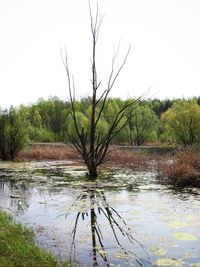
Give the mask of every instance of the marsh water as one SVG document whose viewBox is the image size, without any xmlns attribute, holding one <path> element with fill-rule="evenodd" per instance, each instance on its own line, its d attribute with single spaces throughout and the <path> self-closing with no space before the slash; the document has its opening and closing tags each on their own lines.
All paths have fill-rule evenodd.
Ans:
<svg viewBox="0 0 200 267">
<path fill-rule="evenodd" d="M 71 260 L 74 266 L 200 266 L 200 195 L 198 189 L 176 190 L 168 186 L 160 184 L 153 172 L 135 172 L 131 170 L 117 169 L 106 171 L 95 181 L 89 181 L 85 175 L 85 169 L 71 162 L 63 161 L 48 161 L 44 162 L 16 163 L 6 163 L 0 162 L 0 208 L 12 214 L 15 219 L 25 225 L 33 228 L 36 235 L 36 242 L 53 253 L 61 261 Z"/>
</svg>

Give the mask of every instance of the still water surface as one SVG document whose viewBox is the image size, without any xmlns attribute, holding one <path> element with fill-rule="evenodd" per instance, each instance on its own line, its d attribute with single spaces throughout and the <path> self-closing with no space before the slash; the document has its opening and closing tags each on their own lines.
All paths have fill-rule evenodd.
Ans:
<svg viewBox="0 0 200 267">
<path fill-rule="evenodd" d="M 89 182 L 85 176 L 85 169 L 70 162 L 60 161 L 53 162 L 11 163 L 0 162 L 0 208 L 12 214 L 16 220 L 33 228 L 36 234 L 36 242 L 56 255 L 60 261 L 70 260 L 77 266 L 200 266 L 200 197 L 199 190 L 193 189 L 178 191 L 159 183 L 155 178 L 155 174 L 147 172 L 136 172 L 128 170 L 117 170 L 103 175 L 95 182 Z"/>
</svg>

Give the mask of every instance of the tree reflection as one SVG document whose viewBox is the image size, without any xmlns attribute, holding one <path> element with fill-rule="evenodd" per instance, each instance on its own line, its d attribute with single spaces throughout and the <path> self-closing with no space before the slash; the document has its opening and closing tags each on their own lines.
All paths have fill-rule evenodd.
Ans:
<svg viewBox="0 0 200 267">
<path fill-rule="evenodd" d="M 125 221 L 119 213 L 112 207 L 109 204 L 104 193 L 103 188 L 90 187 L 84 190 L 77 198 L 71 207 L 71 211 L 75 212 L 75 218 L 72 229 L 71 234 L 72 238 L 71 249 L 71 261 L 76 262 L 76 237 L 79 226 L 81 228 L 80 221 L 88 221 L 90 228 L 91 242 L 92 248 L 91 255 L 93 263 L 91 264 L 94 266 L 98 266 L 101 258 L 103 261 L 105 266 L 110 266 L 111 259 L 107 250 L 104 238 L 106 236 L 103 232 L 105 224 L 106 223 L 109 228 L 110 234 L 109 238 L 113 240 L 115 244 L 114 248 L 121 251 L 116 260 L 123 260 L 129 262 L 129 259 L 137 265 L 133 266 L 149 266 L 150 262 L 149 256 L 143 245 L 137 240 L 133 236 L 131 230 L 128 226 Z M 136 246 L 138 252 L 138 249 L 142 250 L 142 254 L 145 257 L 138 257 L 135 252 Z M 69 217 L 70 213 L 65 215 L 65 217 Z M 104 225 L 99 222 L 101 221 Z"/>
</svg>

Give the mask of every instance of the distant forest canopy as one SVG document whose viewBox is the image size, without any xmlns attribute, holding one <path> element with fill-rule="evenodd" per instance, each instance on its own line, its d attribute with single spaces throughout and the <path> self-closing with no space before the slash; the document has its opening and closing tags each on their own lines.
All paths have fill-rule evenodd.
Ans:
<svg viewBox="0 0 200 267">
<path fill-rule="evenodd" d="M 140 100 L 137 108 L 132 111 L 133 115 L 126 126 L 115 138 L 112 142 L 115 144 L 138 145 L 142 145 L 149 141 L 159 141 L 171 144 L 179 144 L 184 146 L 191 145 L 198 145 L 200 142 L 200 97 L 189 99 L 181 99 L 167 100 L 152 99 Z M 0 108 L 0 157 L 14 158 L 16 153 L 26 144 L 33 142 L 62 142 L 69 143 L 66 133 L 67 129 L 72 135 L 76 135 L 72 118 L 71 120 L 70 111 L 71 107 L 70 102 L 61 100 L 56 97 L 52 97 L 47 100 L 40 99 L 37 103 L 26 106 L 22 105 L 16 108 L 11 106 L 9 110 L 4 110 Z M 100 127 L 103 134 L 109 127 L 118 110 L 122 107 L 125 100 L 117 98 L 109 98 L 104 109 L 102 118 L 99 124 L 99 129 Z M 87 126 L 90 122 L 89 120 L 91 112 L 91 107 L 89 98 L 85 98 L 75 102 L 78 127 Z"/>
</svg>

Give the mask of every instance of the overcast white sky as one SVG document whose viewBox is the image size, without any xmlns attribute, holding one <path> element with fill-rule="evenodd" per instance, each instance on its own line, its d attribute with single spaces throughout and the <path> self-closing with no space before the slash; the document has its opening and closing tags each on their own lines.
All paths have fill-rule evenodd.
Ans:
<svg viewBox="0 0 200 267">
<path fill-rule="evenodd" d="M 105 15 L 100 34 L 97 55 L 97 64 L 99 72 L 99 78 L 102 82 L 102 91 L 108 77 L 110 65 L 114 49 L 121 41 L 119 61 L 126 52 L 130 43 L 132 46 L 128 61 L 112 92 L 112 96 L 125 98 L 143 95 L 150 87 L 149 97 L 162 98 L 192 97 L 200 95 L 200 0 L 98 0 L 99 8 Z M 7 107 L 11 105 L 27 104 L 35 102 L 41 97 L 46 99 L 50 96 L 56 96 L 67 99 L 68 95 L 65 71 L 61 61 L 60 48 L 67 47 L 70 67 L 75 77 L 77 97 L 83 97 L 88 95 L 90 91 L 90 77 L 91 40 L 88 4 L 88 0 L 0 0 L 0 107 Z M 91 4 L 95 7 L 96 1 L 91 0 Z"/>
</svg>

